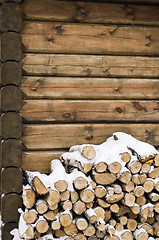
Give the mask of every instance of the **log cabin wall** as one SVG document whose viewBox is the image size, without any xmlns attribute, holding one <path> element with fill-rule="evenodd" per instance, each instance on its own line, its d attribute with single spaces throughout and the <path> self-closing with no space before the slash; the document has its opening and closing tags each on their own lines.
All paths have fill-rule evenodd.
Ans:
<svg viewBox="0 0 159 240">
<path fill-rule="evenodd" d="M 23 45 L 23 58 L 21 62 L 23 70 L 23 81 L 20 86 L 23 93 L 23 102 L 21 112 L 23 119 L 23 135 L 21 139 L 23 143 L 23 159 L 22 170 L 37 170 L 41 172 L 49 172 L 49 164 L 51 160 L 58 157 L 72 145 L 87 143 L 100 144 L 117 131 L 123 131 L 131 134 L 138 139 L 152 144 L 157 147 L 159 146 L 159 127 L 158 123 L 159 117 L 159 25 L 159 0 L 113 1 L 83 1 L 25 0 L 21 3 L 23 14 L 23 25 L 21 33 Z"/>
</svg>

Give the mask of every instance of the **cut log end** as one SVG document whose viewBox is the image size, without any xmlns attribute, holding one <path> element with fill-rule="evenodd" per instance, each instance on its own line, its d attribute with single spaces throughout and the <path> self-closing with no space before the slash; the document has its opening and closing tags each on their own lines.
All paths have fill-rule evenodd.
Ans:
<svg viewBox="0 0 159 240">
<path fill-rule="evenodd" d="M 49 227 L 48 223 L 46 222 L 48 221 L 41 220 L 37 222 L 39 223 L 36 224 L 36 230 L 40 233 L 46 233 L 48 231 Z"/>
<path fill-rule="evenodd" d="M 37 218 L 37 215 L 35 211 L 31 210 L 27 212 L 23 215 L 23 219 L 27 222 L 25 223 L 31 224 L 35 222 Z"/>
<path fill-rule="evenodd" d="M 55 184 L 55 188 L 58 190 L 56 191 L 63 192 L 67 190 L 67 186 L 68 186 L 66 181 L 64 180 L 58 180 Z"/>
<path fill-rule="evenodd" d="M 87 187 L 88 183 L 86 179 L 82 177 L 79 177 L 75 179 L 74 184 L 74 185 L 77 190 L 81 190 Z"/>
<path fill-rule="evenodd" d="M 128 163 L 130 161 L 131 157 L 129 153 L 127 152 L 125 152 L 121 154 L 121 160 L 126 163 Z"/>
<path fill-rule="evenodd" d="M 62 226 L 65 227 L 69 226 L 72 222 L 72 219 L 70 215 L 68 214 L 62 214 L 59 219 Z"/>
<path fill-rule="evenodd" d="M 86 159 L 91 160 L 95 158 L 96 157 L 96 153 L 95 149 L 91 146 L 87 146 L 83 148 L 82 154 Z"/>
</svg>

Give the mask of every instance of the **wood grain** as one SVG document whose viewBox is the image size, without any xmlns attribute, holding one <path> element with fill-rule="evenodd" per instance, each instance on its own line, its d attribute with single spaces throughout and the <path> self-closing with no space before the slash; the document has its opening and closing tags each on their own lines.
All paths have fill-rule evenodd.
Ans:
<svg viewBox="0 0 159 240">
<path fill-rule="evenodd" d="M 11 2 L 17 3 L 21 3 L 21 0 L 1 0 L 2 3 Z"/>
<path fill-rule="evenodd" d="M 25 0 L 22 4 L 23 14 L 24 12 L 24 18 L 28 20 L 44 20 L 51 21 L 72 22 L 76 22 L 99 23 L 131 24 L 154 25 L 159 25 L 159 6 L 149 6 L 125 4 L 120 4 L 94 2 L 57 1 L 45 0 L 46 1 L 40 0 L 35 0 L 33 1 L 29 0 Z"/>
<path fill-rule="evenodd" d="M 5 167 L 20 167 L 22 162 L 22 142 L 16 139 L 6 139 L 8 140 L 4 140 L 1 142 L 2 150 L 2 166 Z"/>
<path fill-rule="evenodd" d="M 6 31 L 5 32 L 9 31 L 13 31 L 17 32 L 21 30 L 22 22 L 22 13 L 20 5 L 17 4 L 12 2 L 8 2 L 4 4 L 3 4 L 1 9 L 2 13 L 2 31 Z"/>
<path fill-rule="evenodd" d="M 23 24 L 22 37 L 23 43 L 25 47 L 24 52 L 62 53 L 87 54 L 109 54 L 132 55 L 155 55 L 159 54 L 159 32 L 157 27 L 129 26 L 108 25 L 96 24 L 86 24 L 78 23 L 78 25 L 74 23 L 65 23 L 61 24 L 61 22 L 50 22 L 28 21 L 24 21 Z"/>
<path fill-rule="evenodd" d="M 23 161 L 21 167 L 24 171 L 38 171 L 42 173 L 50 173 L 50 162 L 54 159 L 60 159 L 61 154 L 67 151 L 69 149 L 65 150 L 67 149 L 63 150 L 59 150 L 59 151 L 54 150 L 50 151 L 27 151 L 29 152 L 23 151 Z"/>
<path fill-rule="evenodd" d="M 6 32 L 2 34 L 1 39 L 1 48 L 2 46 L 1 56 L 3 61 L 12 60 L 18 61 L 21 60 L 22 54 L 22 44 L 21 35 L 15 32 Z"/>
<path fill-rule="evenodd" d="M 108 121 L 115 122 L 120 121 L 125 122 L 123 121 L 138 122 L 158 122 L 159 112 L 159 101 L 138 101 L 132 100 L 128 101 L 122 100 L 118 101 L 108 100 L 107 101 L 101 100 L 96 101 L 92 100 L 78 100 L 74 101 L 64 100 L 23 100 L 23 106 L 20 112 L 25 122 L 40 122 L 38 123 L 47 122 L 72 122 L 70 123 L 77 122 L 101 122 Z"/>
<path fill-rule="evenodd" d="M 17 138 L 21 137 L 22 131 L 22 118 L 20 114 L 15 112 L 9 112 L 2 114 L 1 120 L 2 124 L 1 123 L 2 127 L 2 134 L 1 132 L 2 138 L 6 139 L 11 138 Z"/>
<path fill-rule="evenodd" d="M 101 77 L 144 77 L 159 78 L 159 69 L 158 65 L 159 59 L 158 57 L 144 57 L 124 56 L 120 56 L 88 55 L 74 55 L 66 54 L 68 55 L 62 54 L 40 54 L 26 54 L 25 58 L 21 62 L 22 66 L 24 70 L 24 75 L 31 75 L 60 76 L 64 76 Z"/>
<path fill-rule="evenodd" d="M 21 66 L 18 62 L 8 61 L 4 63 L 3 63 L 1 67 L 1 82 L 4 86 L 5 85 L 11 84 L 18 85 L 21 83 L 22 79 L 22 70 Z"/>
<path fill-rule="evenodd" d="M 21 109 L 22 105 L 22 93 L 20 88 L 16 86 L 10 85 L 8 86 L 6 86 L 2 88 L 1 93 L 1 103 L 2 111 L 6 112 L 11 111 L 19 111 Z"/>
<path fill-rule="evenodd" d="M 10 233 L 13 229 L 18 228 L 18 224 L 16 223 L 7 223 L 3 225 L 2 228 L 2 240 L 7 240 L 5 239 L 10 240 L 14 239 L 13 238 L 13 234 L 12 236 Z"/>
<path fill-rule="evenodd" d="M 129 79 L 117 78 L 79 78 L 67 77 L 63 78 L 57 77 L 24 77 L 22 84 L 20 86 L 24 96 L 24 98 L 37 98 L 66 99 L 157 99 L 159 95 L 159 81 L 154 79 L 135 79 L 127 78 Z"/>
<path fill-rule="evenodd" d="M 20 215 L 18 211 L 18 208 L 22 208 L 22 197 L 19 195 L 15 193 L 11 193 L 11 194 L 4 195 L 2 198 L 2 220 L 4 223 L 13 222 L 17 222 L 19 221 L 19 217 Z"/>
<path fill-rule="evenodd" d="M 139 3 L 137 4 L 151 3 L 149 4 L 159 3 L 159 0 L 124 0 L 125 3 Z M 121 0 L 114 0 L 114 2 L 121 2 Z M 109 0 L 104 0 L 105 2 L 109 2 Z"/>
<path fill-rule="evenodd" d="M 12 167 L 7 167 L 9 168 L 4 168 L 2 171 L 2 191 L 4 194 L 13 193 L 20 193 L 22 190 L 22 170 L 18 168 Z"/>
<path fill-rule="evenodd" d="M 159 128 L 158 124 L 124 124 L 120 123 L 116 124 L 109 123 L 105 124 L 57 124 L 59 125 L 53 124 L 27 124 L 23 125 L 23 135 L 21 139 L 27 149 L 32 150 L 47 150 L 55 148 L 69 148 L 71 142 L 71 145 L 84 144 L 92 143 L 95 144 L 100 144 L 103 142 L 115 132 L 118 131 L 124 132 L 132 135 L 136 138 L 140 140 L 145 141 L 157 147 L 159 143 Z"/>
</svg>

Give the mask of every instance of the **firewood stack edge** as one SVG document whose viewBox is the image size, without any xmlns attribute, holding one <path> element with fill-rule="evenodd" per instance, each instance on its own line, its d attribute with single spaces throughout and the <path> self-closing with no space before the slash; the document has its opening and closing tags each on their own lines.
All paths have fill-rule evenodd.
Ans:
<svg viewBox="0 0 159 240">
<path fill-rule="evenodd" d="M 22 197 L 23 199 L 23 209 L 19 209 L 20 215 L 19 224 L 19 228 L 11 231 L 14 240 L 27 239 L 50 240 L 54 239 L 69 240 L 95 240 L 99 239 L 110 240 L 130 240 L 134 239 L 139 240 L 159 240 L 159 153 L 152 145 L 140 141 L 125 133 L 117 132 L 105 142 L 99 145 L 87 144 L 79 145 L 71 147 L 69 151 L 61 155 L 61 160 L 52 160 L 51 165 L 51 171 L 50 175 L 27 171 L 25 173 L 28 184 L 23 187 Z"/>
</svg>

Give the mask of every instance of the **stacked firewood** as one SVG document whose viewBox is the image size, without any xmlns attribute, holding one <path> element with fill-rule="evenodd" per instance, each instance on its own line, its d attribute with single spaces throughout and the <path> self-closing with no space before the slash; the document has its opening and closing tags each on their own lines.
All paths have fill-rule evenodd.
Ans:
<svg viewBox="0 0 159 240">
<path fill-rule="evenodd" d="M 70 152 L 62 155 L 61 160 L 53 160 L 51 164 L 51 174 L 47 175 L 36 172 L 26 172 L 26 176 L 29 184 L 24 186 L 22 196 L 25 209 L 21 210 L 19 225 L 19 230 L 20 238 L 25 239 L 44 239 L 93 240 L 102 239 L 106 240 L 110 239 L 115 240 L 130 240 L 134 239 L 139 240 L 148 240 L 159 239 L 159 155 L 157 151 L 146 143 L 143 143 L 143 147 L 149 147 L 145 151 L 147 155 L 141 155 L 144 149 L 140 152 L 135 149 L 126 140 L 127 151 L 122 151 L 126 149 L 120 141 L 120 134 L 115 134 L 112 140 L 98 146 L 92 145 L 86 145 L 76 146 L 70 149 Z M 106 146 L 113 141 L 120 146 L 118 150 L 118 158 L 116 158 L 115 150 L 111 149 L 108 150 Z M 106 153 L 110 156 L 115 157 L 108 159 Z M 137 145 L 139 140 L 134 140 Z M 105 152 L 103 156 L 100 151 Z M 114 155 L 109 154 L 110 152 Z"/>
</svg>

